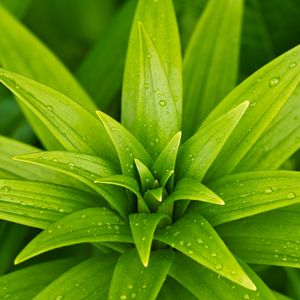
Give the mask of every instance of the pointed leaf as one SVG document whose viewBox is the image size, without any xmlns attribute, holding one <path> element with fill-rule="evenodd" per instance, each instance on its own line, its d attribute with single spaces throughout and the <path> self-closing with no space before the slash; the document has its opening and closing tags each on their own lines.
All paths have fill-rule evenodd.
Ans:
<svg viewBox="0 0 300 300">
<path fill-rule="evenodd" d="M 298 204 L 290 207 L 265 213 L 240 220 L 217 226 L 216 229 L 231 250 L 245 261 L 249 263 L 280 266 L 284 266 L 300 268 L 300 234 L 299 230 L 300 222 L 300 209 Z"/>
<path fill-rule="evenodd" d="M 180 149 L 178 156 L 176 173 L 179 178 L 188 177 L 197 179 L 201 181 L 219 153 L 232 132 L 238 124 L 248 107 L 249 103 L 250 102 L 246 101 L 206 126 L 202 126 L 200 130 L 186 142 L 184 144 Z"/>
<path fill-rule="evenodd" d="M 177 157 L 178 149 L 180 144 L 181 138 L 181 132 L 178 132 L 170 141 L 165 147 L 159 155 L 157 159 L 155 161 L 152 167 L 154 173 L 160 181 L 161 186 L 165 186 L 165 185 L 170 177 L 171 172 L 175 170 L 175 165 Z"/>
<path fill-rule="evenodd" d="M 69 151 L 79 152 L 89 154 L 94 154 L 112 161 L 116 161 L 116 157 L 114 148 L 101 123 L 97 118 L 71 99 L 56 91 L 35 81 L 8 71 L 0 69 L 0 81 L 15 94 L 24 105 L 44 124 L 57 140 L 61 146 Z M 84 122 L 79 121 L 84 119 Z"/>
<path fill-rule="evenodd" d="M 300 202 L 300 176 L 299 172 L 285 171 L 266 171 L 262 172 L 253 172 L 230 175 L 219 179 L 209 184 L 210 188 L 224 199 L 226 206 L 220 207 L 204 204 L 196 207 L 201 213 L 213 226 L 265 212 L 271 210 L 295 204 Z"/>
<path fill-rule="evenodd" d="M 61 299 L 75 299 L 79 300 L 84 299 L 107 299 L 108 288 L 113 272 L 114 265 L 117 259 L 116 255 L 108 254 L 110 255 L 97 256 L 89 259 L 73 267 L 59 277 L 51 283 L 37 295 L 34 299 L 37 300 L 52 299 L 50 298 L 57 299 L 64 297 Z M 82 288 L 82 283 L 84 283 L 84 288 Z"/>
<path fill-rule="evenodd" d="M 72 188 L 63 187 L 59 185 L 41 182 L 34 182 L 19 180 L 0 180 L 0 219 L 39 228 L 45 228 L 52 223 L 73 212 L 74 211 L 90 207 L 103 206 L 104 201 L 95 195 Z"/>
<path fill-rule="evenodd" d="M 71 214 L 63 218 L 57 222 L 51 225 L 45 230 L 34 238 L 21 252 L 15 260 L 16 263 L 20 263 L 33 257 L 45 252 L 62 247 L 81 243 L 94 242 L 127 242 L 131 243 L 132 239 L 129 226 L 114 212 L 105 208 L 89 208 Z"/>
<path fill-rule="evenodd" d="M 260 137 L 255 144 L 235 168 L 236 172 L 241 172 L 253 170 L 264 170 L 277 169 L 293 154 L 300 148 L 300 123 L 298 119 L 300 114 L 300 84 L 298 86 L 282 109 L 274 119 L 270 125 Z M 295 66 L 291 62 L 290 67 Z"/>
<path fill-rule="evenodd" d="M 300 57 L 300 46 L 297 46 L 266 65 L 244 81 L 231 92 L 215 109 L 204 122 L 204 125 L 208 124 L 243 101 L 247 100 L 251 102 L 250 107 L 227 142 L 216 160 L 207 176 L 207 181 L 233 172 L 238 164 L 252 147 L 253 147 L 259 138 L 271 123 L 292 94 L 296 88 L 300 81 L 300 65 L 299 61 Z M 291 68 L 288 66 L 296 62 L 295 67 Z"/>
<path fill-rule="evenodd" d="M 12 272 L 0 277 L 0 298 L 5 299 L 12 300 L 17 298 L 22 299 L 33 299 L 34 296 L 50 283 L 76 263 L 76 259 L 59 259 L 61 260 L 50 261 L 43 263 L 38 264 L 31 266 Z"/>
<path fill-rule="evenodd" d="M 94 181 L 97 176 L 107 176 L 116 173 L 117 169 L 110 162 L 95 156 L 88 155 L 69 152 L 53 151 L 48 152 L 41 152 L 16 156 L 14 159 L 41 166 L 55 170 L 76 179 L 90 188 L 99 194 L 115 209 L 125 218 L 127 217 L 128 213 L 132 208 L 132 203 L 124 191 L 116 187 L 108 186 L 100 186 L 95 184 Z"/>
<path fill-rule="evenodd" d="M 149 210 L 141 194 L 140 193 L 138 183 L 135 179 L 129 176 L 123 175 L 114 175 L 106 177 L 105 177 L 98 179 L 97 178 L 94 182 L 98 184 L 110 185 L 114 185 L 118 186 L 123 187 L 134 193 L 137 197 L 138 199 L 138 203 L 139 211 L 142 211 L 149 212 Z"/>
<path fill-rule="evenodd" d="M 122 80 L 129 35 L 137 0 L 131 0 L 126 2 L 118 9 L 105 28 L 96 44 L 84 59 L 76 73 L 79 80 L 83 85 L 101 109 L 107 108 L 119 91 L 121 87 Z"/>
<path fill-rule="evenodd" d="M 138 2 L 134 20 L 132 27 L 126 61 L 123 85 L 122 104 L 122 122 L 143 144 L 152 155 L 157 156 L 164 147 L 178 130 L 180 125 L 182 100 L 181 63 L 180 44 L 175 14 L 171 0 L 159 1 L 151 1 L 143 0 Z M 159 104 L 160 100 L 162 105 Z"/>
<path fill-rule="evenodd" d="M 0 29 L 1 33 L 0 42 L 1 46 L 0 53 L 0 62 L 3 67 L 15 72 L 31 78 L 44 84 L 56 89 L 69 97 L 93 113 L 96 108 L 96 106 L 67 69 L 63 65 L 46 47 L 21 24 L 15 19 L 0 5 Z M 47 128 L 44 123 L 39 120 L 22 102 L 19 102 L 20 105 L 35 131 L 43 143 L 50 149 L 58 149 L 59 144 L 57 140 Z"/>
<path fill-rule="evenodd" d="M 137 251 L 134 249 L 127 252 L 121 256 L 115 268 L 110 287 L 108 299 L 114 300 L 115 299 L 127 299 L 134 298 L 137 300 L 155 300 L 166 278 L 172 262 L 173 256 L 173 252 L 169 250 L 159 250 L 153 252 L 150 261 L 149 265 L 146 269 L 141 263 Z"/>
<path fill-rule="evenodd" d="M 149 214 L 145 213 L 140 213 L 138 214 L 130 214 L 129 218 L 131 230 L 136 247 L 140 258 L 144 266 L 147 267 L 149 262 L 152 243 L 153 237 L 156 230 L 160 223 L 164 221 L 166 223 L 171 223 L 170 217 L 164 214 L 158 213 Z"/>
<path fill-rule="evenodd" d="M 144 163 L 147 166 L 151 164 L 152 160 L 147 152 L 144 148 L 132 134 L 124 127 L 119 123 L 112 118 L 102 112 L 98 111 L 97 110 L 97 114 L 104 126 L 110 138 L 114 145 L 118 155 L 122 169 L 124 175 L 129 175 L 135 177 L 134 166 L 134 159 L 138 159 Z"/>
<path fill-rule="evenodd" d="M 153 188 L 155 187 L 155 183 L 156 179 L 155 178 L 151 172 L 140 160 L 136 159 L 134 160 L 140 179 L 143 193 L 144 192 L 148 190 L 148 189 Z"/>
<path fill-rule="evenodd" d="M 171 276 L 184 286 L 198 298 L 196 299 L 214 300 L 218 299 L 227 300 L 247 299 L 268 300 L 275 300 L 272 293 L 262 280 L 244 263 L 239 260 L 240 263 L 247 274 L 255 284 L 257 288 L 256 291 L 250 291 L 239 285 L 234 283 L 223 277 L 221 277 L 217 274 L 198 264 L 189 258 L 179 253 L 177 253 L 175 257 L 174 262 L 170 270 L 170 276 Z"/>
<path fill-rule="evenodd" d="M 240 35 L 242 22 L 243 0 L 211 0 L 207 5 L 196 26 L 185 53 L 183 67 L 184 89 L 183 123 L 184 135 L 188 137 L 192 135 L 212 109 L 226 96 L 235 85 L 237 80 L 239 59 Z"/>
<path fill-rule="evenodd" d="M 167 244 L 185 254 L 199 263 L 234 282 L 248 289 L 255 290 L 255 286 L 237 262 L 222 240 L 206 220 L 197 212 L 186 215 L 172 225 L 156 233 L 155 238 Z"/>
</svg>

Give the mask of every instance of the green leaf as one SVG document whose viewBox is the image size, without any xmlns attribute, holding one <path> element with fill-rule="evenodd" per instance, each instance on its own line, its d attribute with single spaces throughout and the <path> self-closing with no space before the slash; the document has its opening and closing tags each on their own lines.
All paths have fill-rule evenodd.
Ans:
<svg viewBox="0 0 300 300">
<path fill-rule="evenodd" d="M 104 242 L 132 242 L 132 238 L 129 226 L 114 212 L 104 207 L 102 208 L 91 208 L 78 211 L 67 216 L 55 223 L 51 225 L 45 230 L 34 238 L 21 252 L 15 260 L 16 263 L 20 263 L 33 257 L 45 252 L 62 247 L 81 243 Z"/>
<path fill-rule="evenodd" d="M 112 144 L 107 134 L 100 121 L 93 115 L 86 110 L 81 106 L 69 98 L 59 92 L 30 79 L 2 69 L 0 71 L 0 81 L 15 94 L 18 98 L 48 129 L 53 135 L 62 148 L 76 152 L 97 155 L 112 161 L 116 161 L 116 155 Z"/>
<path fill-rule="evenodd" d="M 300 234 L 299 230 L 300 220 L 300 212 L 299 205 L 269 212 L 246 218 L 242 220 L 232 222 L 215 227 L 222 238 L 231 250 L 245 261 L 249 263 L 269 265 L 286 266 L 300 268 Z"/>
<path fill-rule="evenodd" d="M 173 252 L 169 250 L 160 250 L 152 252 L 152 253 L 149 265 L 146 269 L 141 263 L 137 251 L 134 249 L 122 255 L 121 256 L 115 268 L 110 287 L 108 299 L 114 300 L 115 299 L 128 299 L 133 298 L 137 300 L 155 300 L 166 278 L 172 262 L 173 256 Z"/>
<path fill-rule="evenodd" d="M 132 27 L 126 61 L 123 84 L 122 105 L 122 122 L 143 144 L 151 154 L 155 158 L 178 130 L 181 122 L 182 91 L 181 76 L 181 62 L 180 45 L 175 14 L 171 0 L 159 1 L 151 1 L 143 0 L 138 2 L 136 13 Z"/>
<path fill-rule="evenodd" d="M 1 0 L 0 3 L 4 6 L 13 14 L 20 19 L 22 19 L 28 10 L 31 4 L 32 0 L 26 0 L 22 1 L 14 0 Z"/>
<path fill-rule="evenodd" d="M 195 28 L 185 53 L 183 65 L 184 91 L 183 123 L 184 135 L 188 137 L 192 135 L 210 112 L 234 87 L 237 81 L 239 57 L 240 35 L 242 22 L 243 4 L 243 0 L 214 0 L 209 1 Z"/>
<path fill-rule="evenodd" d="M 175 169 L 175 165 L 177 157 L 178 149 L 180 145 L 181 137 L 181 132 L 178 132 L 170 141 L 161 152 L 158 157 L 155 161 L 152 167 L 153 171 L 156 176 L 160 181 L 160 185 L 164 187 Z"/>
<path fill-rule="evenodd" d="M 21 180 L 0 180 L 0 219 L 39 228 L 45 228 L 52 223 L 73 212 L 74 211 L 103 204 L 104 201 L 95 195 L 72 188 L 64 187 L 59 185 L 41 182 L 33 182 Z"/>
<path fill-rule="evenodd" d="M 0 53 L 0 59 L 1 65 L 5 68 L 33 79 L 58 90 L 88 109 L 92 113 L 95 111 L 96 107 L 84 90 L 80 86 L 71 74 L 55 56 L 35 37 L 21 24 L 15 19 L 1 6 L 0 9 L 0 25 L 1 35 L 0 42 L 1 46 Z M 43 143 L 50 149 L 58 149 L 59 144 L 56 139 L 43 123 L 21 102 L 19 102 L 32 126 Z"/>
<path fill-rule="evenodd" d="M 300 45 L 290 50 L 263 67 L 235 88 L 213 111 L 204 122 L 203 127 L 240 103 L 246 100 L 250 101 L 250 107 L 245 115 L 226 143 L 224 147 L 208 173 L 207 180 L 222 176 L 233 172 L 239 163 L 247 153 L 255 144 L 259 138 L 271 123 L 292 94 L 296 88 L 300 81 L 300 64 L 298 63 L 300 55 Z M 296 62 L 295 67 L 289 67 Z"/>
<path fill-rule="evenodd" d="M 145 201 L 152 212 L 156 211 L 161 203 L 162 203 L 165 191 L 164 190 L 162 187 L 157 187 L 159 188 L 152 189 L 147 191 L 144 195 L 144 196 Z"/>
<path fill-rule="evenodd" d="M 33 300 L 56 299 L 78 299 L 76 300 L 85 299 L 106 299 L 111 278 L 113 273 L 114 265 L 116 263 L 117 257 L 110 253 L 109 255 L 97 256 L 84 261 L 70 269 L 59 277 L 39 293 Z M 82 285 L 84 282 L 84 289 Z"/>
<path fill-rule="evenodd" d="M 287 102 L 265 131 L 237 166 L 235 169 L 236 172 L 242 172 L 252 170 L 264 170 L 277 169 L 293 154 L 300 148 L 300 125 L 298 119 L 300 112 L 300 86 L 299 84 Z M 289 65 L 293 67 L 293 64 Z"/>
<path fill-rule="evenodd" d="M 248 107 L 249 103 L 247 100 L 227 113 L 218 118 L 206 126 L 201 127 L 199 131 L 181 146 L 178 156 L 176 173 L 178 178 L 188 177 L 197 179 L 197 180 L 201 181 L 228 139 L 230 135 L 238 124 Z"/>
<path fill-rule="evenodd" d="M 10 273 L 0 277 L 0 298 L 5 299 L 12 300 L 17 298 L 24 300 L 31 300 L 39 292 L 45 287 L 77 262 L 75 259 L 61 259 L 59 260 L 54 260 L 43 263 L 38 264 L 19 270 Z"/>
<path fill-rule="evenodd" d="M 94 190 L 99 194 L 115 209 L 125 218 L 127 217 L 129 211 L 131 211 L 133 203 L 128 198 L 125 192 L 119 188 L 110 186 L 100 186 L 94 183 L 95 178 L 102 176 L 106 176 L 117 173 L 117 169 L 110 162 L 95 156 L 69 152 L 53 151 L 48 152 L 41 152 L 16 156 L 14 159 L 41 166 L 55 170 L 76 179 L 90 188 L 89 191 Z"/>
<path fill-rule="evenodd" d="M 289 268 L 285 268 L 285 271 L 288 279 L 287 286 L 289 293 L 289 295 L 292 295 L 294 299 L 296 299 L 300 297 L 300 289 L 299 285 L 300 275 L 299 270 Z M 291 300 L 289 299 L 281 299 L 284 300 Z"/>
<path fill-rule="evenodd" d="M 299 203 L 300 199 L 300 173 L 289 171 L 266 171 L 262 172 L 253 172 L 230 175 L 219 179 L 209 184 L 209 187 L 216 193 L 222 197 L 226 204 L 224 207 L 219 207 L 210 205 L 202 204 L 196 207 L 201 213 L 213 226 L 265 212 L 271 210 Z"/>
<path fill-rule="evenodd" d="M 222 240 L 210 225 L 198 212 L 195 212 L 184 216 L 172 225 L 165 228 L 158 232 L 155 236 L 156 239 L 167 244 L 183 253 L 199 263 L 234 282 L 248 289 L 255 290 L 255 286 L 237 262 Z"/>
<path fill-rule="evenodd" d="M 280 300 L 293 300 L 293 299 L 286 296 L 276 291 L 272 291 L 275 298 L 275 299 Z"/>
<path fill-rule="evenodd" d="M 156 230 L 159 225 L 163 222 L 167 223 L 171 223 L 170 217 L 164 214 L 158 213 L 149 214 L 145 213 L 139 213 L 137 214 L 130 214 L 129 218 L 131 230 L 136 247 L 140 258 L 144 266 L 147 267 L 149 262 L 152 243 L 153 238 Z"/>
<path fill-rule="evenodd" d="M 239 262 L 243 267 L 247 274 L 255 284 L 257 288 L 255 291 L 250 291 L 238 285 L 198 264 L 189 258 L 177 252 L 169 274 L 197 297 L 197 299 L 214 300 L 218 299 L 227 300 L 247 299 L 268 300 L 275 300 L 271 292 L 261 279 L 245 264 L 240 261 Z"/>
<path fill-rule="evenodd" d="M 140 160 L 136 159 L 134 161 L 140 178 L 141 184 L 142 192 L 146 192 L 148 189 L 153 188 L 156 186 L 156 180 L 152 173 Z"/>
<path fill-rule="evenodd" d="M 147 166 L 151 164 L 152 160 L 148 153 L 144 148 L 132 134 L 124 127 L 119 123 L 112 118 L 102 112 L 97 111 L 98 116 L 103 124 L 106 130 L 114 145 L 118 155 L 122 169 L 124 175 L 129 175 L 135 177 L 134 163 L 134 159 L 138 159 L 142 162 Z"/>
<path fill-rule="evenodd" d="M 99 40 L 88 55 L 84 59 L 76 73 L 79 80 L 90 94 L 101 109 L 106 108 L 112 101 L 114 97 L 120 89 L 122 81 L 127 45 L 136 4 L 136 0 L 130 0 L 125 3 L 116 13 L 112 18 Z"/>
<path fill-rule="evenodd" d="M 123 187 L 134 193 L 137 197 L 138 201 L 138 207 L 139 211 L 142 211 L 149 212 L 149 210 L 141 194 L 140 193 L 138 183 L 135 179 L 129 176 L 123 175 L 111 175 L 113 176 L 102 177 L 104 178 L 96 179 L 94 182 L 98 184 L 105 185 L 114 185 L 118 186 Z"/>
</svg>

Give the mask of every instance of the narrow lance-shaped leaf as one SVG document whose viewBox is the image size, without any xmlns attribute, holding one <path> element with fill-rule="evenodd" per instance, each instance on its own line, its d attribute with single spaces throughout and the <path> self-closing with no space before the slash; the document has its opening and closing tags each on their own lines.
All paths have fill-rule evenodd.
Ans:
<svg viewBox="0 0 300 300">
<path fill-rule="evenodd" d="M 0 72 L 0 81 L 15 94 L 24 105 L 44 124 L 57 140 L 60 145 L 59 150 L 63 148 L 70 151 L 96 155 L 109 160 L 116 162 L 116 154 L 113 146 L 101 122 L 93 115 L 78 104 L 63 94 L 35 81 L 17 74 L 1 69 Z"/>
<path fill-rule="evenodd" d="M 146 192 L 149 189 L 155 187 L 158 183 L 152 173 L 147 166 L 144 165 L 140 160 L 136 159 L 134 161 L 140 178 L 141 184 L 142 192 Z"/>
<path fill-rule="evenodd" d="M 160 100 L 165 101 L 160 103 L 167 105 L 161 107 L 165 122 L 173 117 L 175 122 L 179 122 L 177 126 L 180 126 L 182 101 L 181 64 L 180 44 L 175 14 L 171 0 L 157 1 L 140 0 L 138 3 L 132 27 L 126 61 L 123 84 L 122 105 L 122 122 L 133 134 L 140 133 L 145 121 L 150 120 L 154 120 L 154 124 L 146 124 L 153 126 L 152 131 L 157 125 L 157 121 L 161 122 L 153 113 L 158 110 L 154 106 L 158 108 Z M 148 149 L 148 146 L 155 148 L 149 143 L 153 142 L 155 146 L 161 149 L 163 141 L 159 141 L 157 145 L 155 139 L 160 136 L 152 136 L 150 141 L 147 141 L 147 150 L 159 154 L 155 149 Z M 140 34 L 146 35 L 140 31 L 140 21 L 148 33 L 147 40 L 141 45 Z M 143 106 L 147 104 L 151 106 L 150 110 L 143 110 L 147 113 L 147 117 L 144 121 L 141 116 Z M 144 51 L 149 51 L 149 53 L 142 53 L 140 46 L 143 46 Z M 149 64 L 147 56 L 148 54 L 152 56 Z M 167 111 L 174 113 L 166 117 Z M 174 104 L 176 108 L 176 112 L 171 108 Z M 144 128 L 146 133 L 151 128 Z M 146 77 L 152 81 L 144 81 Z M 177 129 L 169 139 L 179 130 Z M 162 82 L 157 82 L 158 77 Z M 155 90 L 158 88 L 162 89 L 159 91 Z M 141 135 L 138 138 L 144 139 Z M 152 85 L 156 82 L 157 86 Z M 143 60 L 146 60 L 144 65 Z"/>
<path fill-rule="evenodd" d="M 128 40 L 137 0 L 131 0 L 124 3 L 122 7 L 114 15 L 96 44 L 80 65 L 76 73 L 79 80 L 102 110 L 107 108 L 117 94 L 121 87 Z"/>
<path fill-rule="evenodd" d="M 227 248 L 222 240 L 206 220 L 197 211 L 186 215 L 172 225 L 156 233 L 155 238 L 167 244 L 183 253 L 199 263 L 234 282 L 244 287 L 252 290 L 256 289 L 254 284 L 237 262 L 232 253 Z"/>
<path fill-rule="evenodd" d="M 285 208 L 250 217 L 218 226 L 215 228 L 231 250 L 245 261 L 249 263 L 268 265 L 286 266 L 300 268 L 300 234 L 299 230 L 300 222 L 300 209 L 298 205 Z"/>
<path fill-rule="evenodd" d="M 248 101 L 244 102 L 206 126 L 201 127 L 199 131 L 181 146 L 178 156 L 176 172 L 178 179 L 185 177 L 194 178 L 201 181 L 223 147 L 230 135 L 238 124 L 248 107 L 249 103 Z"/>
<path fill-rule="evenodd" d="M 0 180 L 0 219 L 39 228 L 45 228 L 52 223 L 75 211 L 90 207 L 102 206 L 106 203 L 98 196 L 72 188 L 64 187 L 59 185 L 41 182 L 34 182 L 19 180 Z"/>
<path fill-rule="evenodd" d="M 269 126 L 246 155 L 239 163 L 235 169 L 235 172 L 241 172 L 253 170 L 264 170 L 277 169 L 293 154 L 300 148 L 300 124 L 299 120 L 300 110 L 300 84 L 299 84 L 287 102 Z M 291 63 L 289 66 L 293 68 L 295 63 Z"/>
<path fill-rule="evenodd" d="M 21 252 L 15 260 L 16 263 L 20 263 L 28 259 L 45 252 L 62 247 L 81 243 L 114 242 L 125 242 L 132 243 L 132 238 L 129 226 L 114 212 L 105 208 L 89 208 L 71 214 L 63 218 L 57 222 L 51 225 L 45 230 L 34 238 Z"/>
<path fill-rule="evenodd" d="M 1 6 L 0 9 L 0 27 L 1 33 L 0 42 L 1 46 L 0 53 L 0 62 L 3 67 L 15 72 L 31 78 L 51 87 L 54 88 L 70 97 L 75 101 L 93 113 L 97 109 L 95 105 L 86 93 L 59 60 L 34 36 L 21 24 L 15 19 Z M 59 144 L 56 139 L 43 123 L 21 102 L 19 102 L 24 112 L 43 144 L 50 149 L 58 149 Z"/>
<path fill-rule="evenodd" d="M 210 112 L 227 94 L 235 86 L 238 73 L 240 30 L 241 32 L 243 5 L 243 0 L 211 0 L 207 5 L 196 26 L 185 53 L 183 67 L 184 89 L 183 124 L 184 136 L 190 137 Z"/>
<path fill-rule="evenodd" d="M 274 60 L 260 69 L 234 89 L 213 111 L 204 122 L 203 127 L 222 115 L 233 107 L 246 100 L 250 101 L 250 107 L 227 142 L 207 175 L 207 181 L 233 172 L 239 163 L 247 153 L 256 143 L 260 137 L 272 122 L 283 106 L 288 100 L 300 82 L 300 46 L 297 46 Z"/>
<path fill-rule="evenodd" d="M 97 111 L 98 116 L 103 124 L 116 149 L 122 169 L 124 175 L 129 175 L 135 177 L 136 173 L 134 169 L 134 159 L 138 159 L 142 162 L 147 166 L 151 164 L 152 160 L 148 153 L 143 146 L 126 128 L 109 116 L 99 111 Z"/>
<path fill-rule="evenodd" d="M 22 269 L 12 272 L 0 277 L 0 298 L 5 299 L 12 300 L 16 298 L 23 299 L 33 299 L 34 296 L 59 276 L 71 267 L 76 263 L 76 259 L 62 259 L 60 260 L 50 261 L 43 263 L 38 264 Z"/>
<path fill-rule="evenodd" d="M 119 212 L 122 217 L 126 219 L 128 214 L 132 209 L 133 203 L 126 195 L 125 191 L 117 187 L 107 186 L 100 186 L 95 184 L 94 181 L 98 176 L 108 176 L 117 172 L 117 170 L 114 165 L 107 161 L 96 156 L 74 153 L 70 152 L 52 151 L 47 152 L 43 152 L 21 155 L 14 158 L 14 159 L 52 169 L 67 175 L 72 178 L 74 178 L 85 185 L 85 189 L 92 192 L 93 190 L 103 197 L 115 210 Z"/>
<path fill-rule="evenodd" d="M 128 299 L 133 298 L 137 300 L 142 300 L 144 299 L 155 300 L 166 278 L 172 263 L 173 256 L 173 252 L 169 250 L 159 250 L 153 252 L 148 266 L 146 269 L 140 261 L 137 251 L 134 249 L 127 252 L 121 256 L 115 268 L 110 287 L 108 299 L 114 300 L 115 299 Z"/>
<path fill-rule="evenodd" d="M 117 258 L 113 253 L 108 255 L 98 256 L 89 259 L 73 267 L 59 277 L 51 283 L 37 295 L 33 298 L 36 300 L 52 299 L 50 298 L 58 299 L 62 297 L 66 299 L 106 299 L 107 297 L 109 284 L 113 273 L 114 265 L 116 262 Z M 84 288 L 82 288 L 82 283 L 84 283 Z"/>
<path fill-rule="evenodd" d="M 240 259 L 239 262 L 245 271 L 257 288 L 255 291 L 251 291 L 225 278 L 198 264 L 189 258 L 177 252 L 174 261 L 170 270 L 170 275 L 196 296 L 197 299 L 214 300 L 218 299 L 227 300 L 248 299 L 267 300 L 276 300 L 272 294 L 272 293 L 262 280 L 244 263 Z"/>
<path fill-rule="evenodd" d="M 222 207 L 213 206 L 208 204 L 192 205 L 193 209 L 198 209 L 205 218 L 214 226 L 272 210 L 291 205 L 296 204 L 300 202 L 300 176 L 299 172 L 285 171 L 266 171 L 262 172 L 253 172 L 230 175 L 219 179 L 209 184 L 209 187 L 215 192 L 222 197 L 226 204 Z"/>
<path fill-rule="evenodd" d="M 162 222 L 167 223 L 171 223 L 171 220 L 169 216 L 164 214 L 158 213 L 149 214 L 145 213 L 141 213 L 137 214 L 130 214 L 129 218 L 131 230 L 136 247 L 140 258 L 144 266 L 147 267 L 149 262 L 152 243 L 153 238 L 155 232 L 157 228 Z"/>
</svg>

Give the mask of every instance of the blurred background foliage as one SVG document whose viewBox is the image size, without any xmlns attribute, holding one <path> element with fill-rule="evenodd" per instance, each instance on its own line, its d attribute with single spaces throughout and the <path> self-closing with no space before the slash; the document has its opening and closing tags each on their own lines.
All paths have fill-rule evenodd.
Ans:
<svg viewBox="0 0 300 300">
<path fill-rule="evenodd" d="M 125 57 L 132 18 L 135 10 L 136 0 L 40 0 L 0 0 L 2 4 L 46 45 L 50 48 L 75 75 L 101 109 L 118 118 L 120 111 L 120 95 Z M 245 4 L 240 55 L 239 82 L 269 61 L 296 45 L 300 43 L 300 0 L 245 0 Z M 25 142 L 39 146 L 39 142 L 23 117 L 21 112 L 13 98 L 4 88 L 0 86 L 0 134 L 12 137 Z M 259 266 L 254 268 L 270 287 L 285 293 L 295 299 L 300 299 L 300 274 L 299 270 Z M 206 4 L 207 0 L 173 0 L 177 15 L 183 54 L 195 25 Z M 32 233 L 20 225 L 13 225 L 3 221 L 0 225 L 0 253 L 7 253 L 7 247 L 14 246 L 11 250 L 17 252 Z M 300 155 L 298 151 L 294 157 L 284 164 L 283 168 L 300 170 Z M 0 265 L 0 273 L 4 273 L 12 267 L 12 263 L 8 260 L 5 265 Z M 15 238 L 13 243 L 8 242 L 13 234 Z M 19 244 L 17 248 L 15 242 L 18 236 Z"/>
</svg>

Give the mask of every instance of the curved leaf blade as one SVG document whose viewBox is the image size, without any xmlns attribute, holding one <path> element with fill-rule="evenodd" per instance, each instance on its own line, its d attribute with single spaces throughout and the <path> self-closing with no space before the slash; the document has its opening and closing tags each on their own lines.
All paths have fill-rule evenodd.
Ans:
<svg viewBox="0 0 300 300">
<path fill-rule="evenodd" d="M 19 254 L 15 261 L 16 263 L 20 263 L 31 258 L 47 251 L 70 245 L 73 245 L 81 243 L 104 242 L 119 242 L 132 243 L 132 238 L 129 226 L 114 212 L 105 208 L 88 208 L 71 214 L 63 218 L 57 222 L 51 225 L 45 230 L 34 238 Z"/>
</svg>

